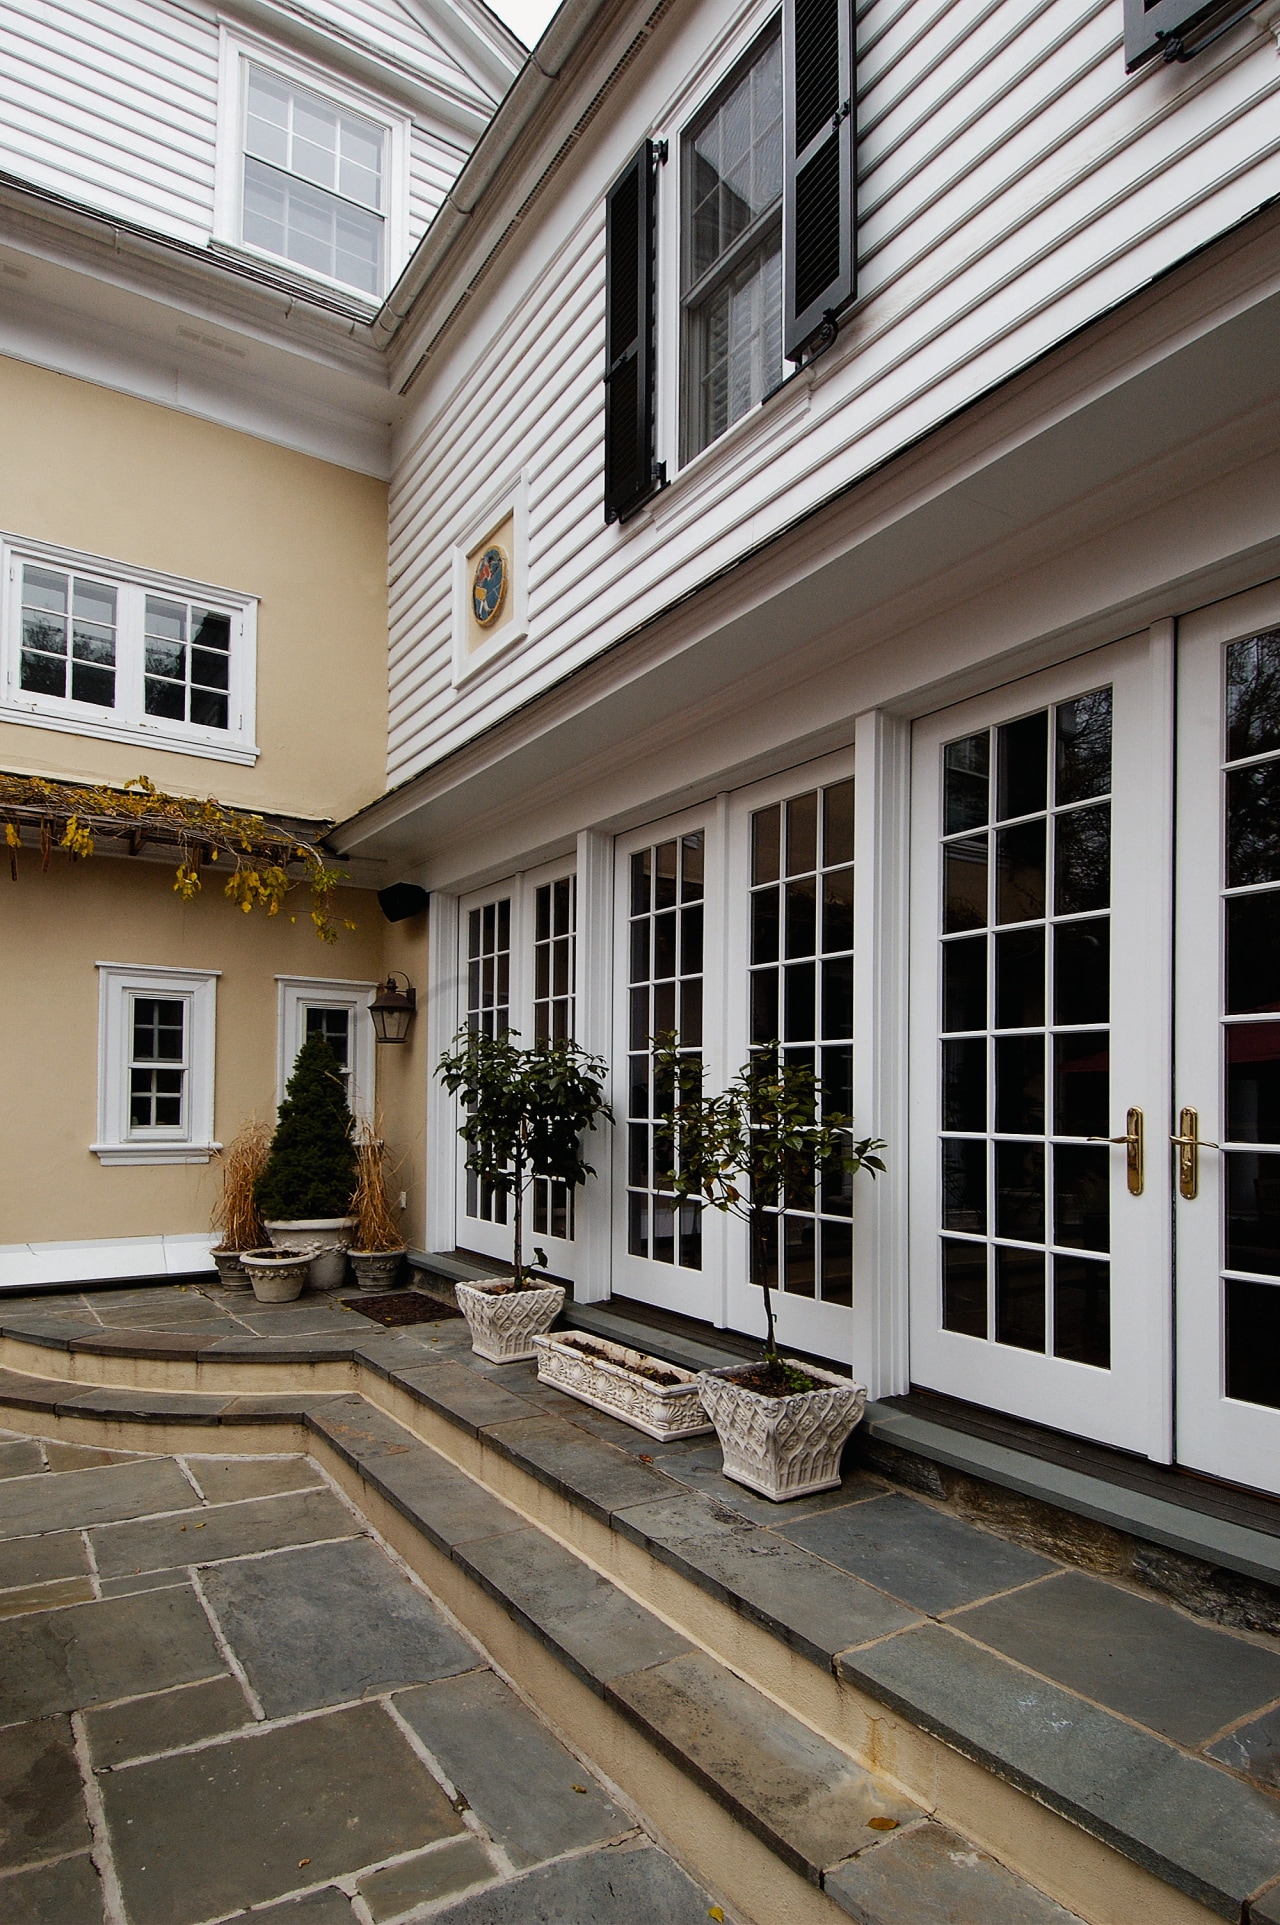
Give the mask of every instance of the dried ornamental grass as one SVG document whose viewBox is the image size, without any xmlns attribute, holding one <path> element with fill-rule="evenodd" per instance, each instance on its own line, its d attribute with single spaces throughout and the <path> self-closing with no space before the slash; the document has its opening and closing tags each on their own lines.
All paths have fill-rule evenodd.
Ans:
<svg viewBox="0 0 1280 1925">
<path fill-rule="evenodd" d="M 222 1152 L 222 1188 L 212 1216 L 212 1227 L 223 1231 L 216 1249 L 224 1253 L 258 1249 L 269 1241 L 254 1195 L 255 1185 L 266 1163 L 272 1134 L 265 1123 L 255 1118 L 245 1123 Z"/>
<path fill-rule="evenodd" d="M 363 1253 L 387 1252 L 403 1249 L 404 1238 L 388 1193 L 385 1142 L 379 1132 L 382 1119 L 376 1118 L 373 1127 L 362 1130 L 356 1144 L 356 1184 L 350 1210 L 358 1219 L 352 1248 Z"/>
</svg>

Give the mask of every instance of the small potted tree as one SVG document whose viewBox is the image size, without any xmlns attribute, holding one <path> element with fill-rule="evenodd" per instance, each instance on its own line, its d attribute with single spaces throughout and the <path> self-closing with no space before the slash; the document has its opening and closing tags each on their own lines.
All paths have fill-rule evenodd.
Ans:
<svg viewBox="0 0 1280 1925">
<path fill-rule="evenodd" d="M 388 1192 L 385 1141 L 381 1134 L 380 1117 L 372 1125 L 361 1128 L 356 1140 L 356 1183 L 352 1206 L 357 1221 L 353 1244 L 348 1254 L 361 1291 L 387 1290 L 394 1284 L 406 1247 Z"/>
<path fill-rule="evenodd" d="M 268 1238 L 253 1192 L 266 1161 L 270 1138 L 266 1125 L 256 1118 L 248 1120 L 221 1152 L 222 1176 L 221 1190 L 213 1211 L 211 1227 L 223 1233 L 211 1252 L 222 1286 L 241 1290 L 250 1288 L 250 1278 L 242 1263 L 243 1252 L 262 1247 Z"/>
<path fill-rule="evenodd" d="M 309 1281 L 315 1289 L 337 1288 L 346 1272 L 346 1252 L 357 1222 L 350 1212 L 356 1181 L 355 1147 L 352 1138 L 352 1122 L 342 1071 L 326 1039 L 316 1034 L 300 1049 L 280 1110 L 266 1165 L 257 1181 L 254 1194 L 273 1246 L 295 1248 L 304 1243 L 313 1248 Z"/>
<path fill-rule="evenodd" d="M 823 1107 L 821 1082 L 807 1063 L 787 1063 L 777 1042 L 753 1053 L 721 1095 L 709 1098 L 703 1091 L 701 1060 L 679 1052 L 673 1039 L 662 1039 L 655 1053 L 655 1076 L 670 1096 L 671 1191 L 742 1219 L 754 1236 L 759 1211 L 811 1186 L 823 1169 L 838 1164 L 851 1174 L 865 1168 L 873 1177 L 884 1170 L 882 1139 L 853 1140 L 852 1119 Z M 781 1356 L 777 1346 L 772 1298 L 766 1270 L 760 1272 L 767 1333 L 761 1361 L 702 1373 L 698 1379 L 702 1402 L 721 1442 L 725 1475 L 777 1502 L 839 1485 L 841 1451 L 865 1408 L 866 1390 L 850 1378 Z"/>
<path fill-rule="evenodd" d="M 542 1041 L 521 1048 L 514 1030 L 495 1037 L 461 1029 L 437 1067 L 444 1085 L 460 1099 L 464 1116 L 459 1132 L 467 1146 L 466 1167 L 498 1196 L 512 1199 L 513 1261 L 511 1278 L 457 1283 L 456 1299 L 468 1322 L 475 1352 L 497 1364 L 534 1357 L 534 1336 L 548 1330 L 563 1305 L 564 1287 L 547 1283 L 524 1263 L 524 1197 L 529 1184 L 537 1176 L 577 1187 L 595 1172 L 582 1157 L 582 1137 L 599 1119 L 611 1117 L 602 1088 L 607 1065 L 570 1040 Z"/>
</svg>

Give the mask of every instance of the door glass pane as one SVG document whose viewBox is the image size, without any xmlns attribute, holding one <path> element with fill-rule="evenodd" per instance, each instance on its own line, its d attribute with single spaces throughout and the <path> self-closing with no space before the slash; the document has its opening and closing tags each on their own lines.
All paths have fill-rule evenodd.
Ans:
<svg viewBox="0 0 1280 1925">
<path fill-rule="evenodd" d="M 940 1113 L 941 1135 L 940 1308 L 945 1330 L 1105 1369 L 1110 1361 L 1109 1151 L 1084 1139 L 1108 1133 L 1111 690 L 1102 689 L 958 739 L 943 748 Z"/>
<path fill-rule="evenodd" d="M 752 1046 L 758 1050 L 783 1043 L 787 1061 L 814 1064 L 822 1082 L 822 1103 L 827 1114 L 848 1114 L 852 1083 L 853 883 L 854 783 L 851 778 L 754 812 L 751 826 L 752 865 L 750 1002 Z M 840 1165 L 805 1178 L 789 1197 L 757 1198 L 751 1277 L 756 1285 L 767 1280 L 787 1293 L 848 1307 L 852 1301 L 852 1180 Z M 786 878 L 775 884 L 781 866 Z"/>
<path fill-rule="evenodd" d="M 1224 658 L 1224 743 L 1223 905 L 1226 972 L 1222 1051 L 1224 1093 L 1222 1326 L 1224 1335 L 1223 1387 L 1228 1398 L 1280 1409 L 1280 1154 L 1266 1152 L 1280 1142 L 1280 1023 L 1266 1018 L 1280 1007 L 1280 633 L 1266 632 L 1228 644 Z"/>
<path fill-rule="evenodd" d="M 466 1027 L 490 1037 L 504 1035 L 510 1027 L 510 954 L 511 898 L 507 895 L 471 909 L 467 918 L 467 996 Z M 508 1220 L 508 1193 L 478 1179 L 472 1171 L 466 1171 L 465 1215 L 474 1219 L 505 1225 Z"/>
<path fill-rule="evenodd" d="M 630 929 L 630 1025 L 632 1049 L 628 1104 L 628 1249 L 634 1255 L 679 1268 L 701 1269 L 701 1207 L 695 1202 L 680 1203 L 671 1193 L 672 1135 L 665 1121 L 672 1109 L 672 1089 L 655 1076 L 652 1064 L 653 1043 L 675 1037 L 682 1054 L 695 1064 L 701 1064 L 703 943 L 704 837 L 700 831 L 636 851 L 631 858 Z M 776 835 L 772 871 L 776 875 Z"/>
<path fill-rule="evenodd" d="M 534 978 L 533 1033 L 536 1041 L 561 1041 L 573 1038 L 576 979 L 576 875 L 568 875 L 538 886 L 534 893 Z M 575 1188 L 566 1184 L 538 1177 L 530 1185 L 531 1215 L 534 1234 L 571 1240 L 573 1236 Z M 633 993 L 644 998 L 644 989 Z"/>
</svg>

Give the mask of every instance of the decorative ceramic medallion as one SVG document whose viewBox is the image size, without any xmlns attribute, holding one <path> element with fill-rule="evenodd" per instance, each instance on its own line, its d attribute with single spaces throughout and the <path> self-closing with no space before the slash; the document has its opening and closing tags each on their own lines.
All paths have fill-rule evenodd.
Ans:
<svg viewBox="0 0 1280 1925">
<path fill-rule="evenodd" d="M 508 562 L 504 550 L 496 545 L 489 545 L 481 552 L 476 561 L 471 584 L 472 609 L 477 624 L 484 629 L 492 626 L 499 616 L 504 606 L 508 585 Z"/>
</svg>

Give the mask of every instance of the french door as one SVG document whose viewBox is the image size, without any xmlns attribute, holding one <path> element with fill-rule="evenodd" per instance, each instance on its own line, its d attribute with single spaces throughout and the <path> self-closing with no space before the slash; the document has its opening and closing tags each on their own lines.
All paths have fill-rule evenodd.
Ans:
<svg viewBox="0 0 1280 1925">
<path fill-rule="evenodd" d="M 1177 1265 L 1177 1451 L 1186 1465 L 1249 1486 L 1280 1493 L 1280 591 L 1261 590 L 1184 618 L 1179 627 L 1176 1095 L 1174 1109 Z"/>
<path fill-rule="evenodd" d="M 459 1025 L 491 1036 L 516 1032 L 521 1042 L 572 1037 L 575 1032 L 576 974 L 576 878 L 571 868 L 563 863 L 515 876 L 464 899 L 459 905 Z M 551 1274 L 576 1281 L 575 1194 L 566 1184 L 536 1178 L 526 1191 L 524 1214 L 525 1260 L 541 1250 Z M 464 1169 L 465 1145 L 459 1141 L 457 1235 L 460 1246 L 508 1263 L 513 1255 L 513 1199 Z"/>
<path fill-rule="evenodd" d="M 913 748 L 911 1032 L 911 1375 L 915 1383 L 1166 1461 L 1171 1453 L 1171 1356 L 1168 953 L 1172 662 L 1169 641 L 1153 635 L 1099 650 L 1065 667 L 1016 682 L 916 725 Z"/>
</svg>

